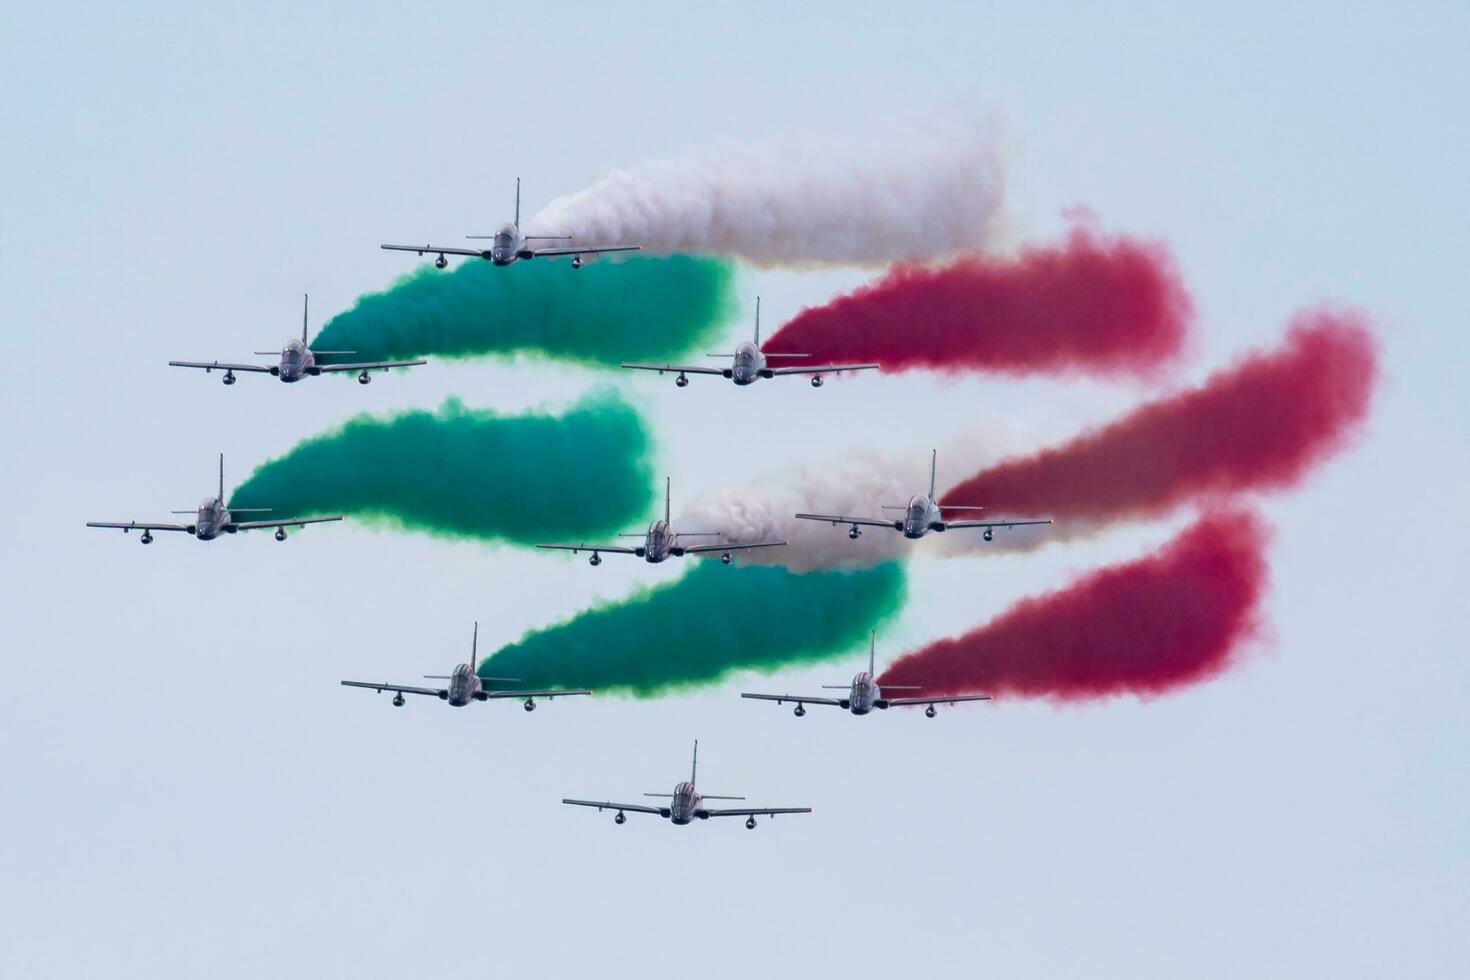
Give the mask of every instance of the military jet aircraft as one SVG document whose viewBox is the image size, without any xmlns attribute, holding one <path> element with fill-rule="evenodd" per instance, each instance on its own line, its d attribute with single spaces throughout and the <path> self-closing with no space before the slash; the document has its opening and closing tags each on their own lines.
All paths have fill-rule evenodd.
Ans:
<svg viewBox="0 0 1470 980">
<path fill-rule="evenodd" d="M 673 532 L 670 525 L 671 499 L 670 483 L 666 477 L 666 503 L 664 519 L 653 522 L 645 533 L 625 533 L 619 537 L 643 537 L 645 544 L 635 547 L 604 545 L 537 544 L 540 549 L 567 550 L 574 552 L 590 551 L 589 564 L 595 567 L 602 563 L 601 553 L 635 555 L 652 564 L 660 563 L 671 557 L 682 557 L 687 554 L 720 552 L 723 564 L 732 564 L 734 551 L 787 545 L 785 541 L 688 545 L 682 543 L 684 538 L 697 537 L 720 537 L 720 532 Z"/>
<path fill-rule="evenodd" d="M 493 236 L 467 235 L 467 239 L 489 239 L 492 243 L 489 249 L 460 248 L 456 247 L 382 244 L 381 249 L 414 252 L 421 256 L 427 253 L 438 253 L 434 265 L 441 270 L 447 266 L 447 255 L 478 257 L 491 262 L 497 266 L 509 266 L 518 260 L 542 257 L 572 256 L 571 265 L 574 270 L 583 266 L 583 255 L 599 253 L 642 250 L 640 245 L 570 246 L 532 247 L 530 243 L 538 241 L 572 241 L 572 236 L 525 235 L 520 230 L 520 178 L 516 179 L 515 220 L 499 226 Z"/>
<path fill-rule="evenodd" d="M 794 516 L 798 519 L 829 522 L 835 526 L 842 524 L 851 524 L 848 536 L 855 540 L 861 536 L 860 526 L 874 526 L 895 529 L 911 540 L 921 538 L 931 531 L 942 532 L 949 529 L 983 528 L 983 540 L 992 541 L 994 529 L 1030 525 L 1053 524 L 1052 519 L 998 521 L 956 520 L 945 520 L 935 496 L 935 481 L 937 454 L 936 449 L 931 456 L 931 477 L 928 494 L 913 495 L 907 505 L 883 505 L 883 509 L 905 512 L 903 518 L 860 517 L 799 513 Z M 984 510 L 983 506 L 944 505 L 946 510 Z"/>
<path fill-rule="evenodd" d="M 318 364 L 316 358 L 321 355 L 352 355 L 355 351 L 340 351 L 312 350 L 307 345 L 309 295 L 304 300 L 302 334 L 300 340 L 290 339 L 279 353 L 279 363 L 272 365 L 214 362 L 169 361 L 170 366 L 203 369 L 207 373 L 216 370 L 224 371 L 223 382 L 226 386 L 236 384 L 235 372 L 268 373 L 287 383 L 293 383 L 305 377 L 328 373 L 358 371 L 358 383 L 366 385 L 371 381 L 370 371 L 427 364 L 424 359 L 326 364 Z M 275 355 L 275 351 L 255 351 L 256 355 L 265 356 Z"/>
<path fill-rule="evenodd" d="M 173 510 L 173 514 L 195 514 L 195 521 L 190 524 L 125 522 L 87 522 L 88 527 L 120 529 L 126 533 L 135 529 L 142 530 L 141 541 L 144 545 L 152 543 L 154 531 L 173 531 L 191 533 L 199 540 L 211 540 L 223 533 L 233 534 L 242 530 L 276 527 L 275 538 L 279 543 L 287 540 L 286 527 L 299 527 L 311 524 L 344 520 L 341 515 L 286 519 L 235 521 L 234 515 L 244 513 L 269 513 L 271 508 L 237 508 L 232 511 L 224 506 L 223 456 L 221 452 L 219 462 L 219 490 L 216 496 L 204 498 L 195 510 Z"/>
<path fill-rule="evenodd" d="M 625 369 L 656 371 L 661 375 L 667 372 L 676 372 L 675 385 L 682 388 L 689 384 L 688 374 L 718 375 L 731 380 L 738 386 L 749 386 L 759 379 L 787 375 L 811 374 L 810 383 L 815 388 L 822 387 L 824 374 L 872 369 L 881 367 L 876 363 L 835 364 L 769 367 L 766 359 L 778 357 L 808 357 L 812 355 L 793 353 L 763 353 L 760 348 L 759 298 L 757 297 L 754 339 L 737 345 L 730 367 L 721 368 L 685 365 L 630 363 L 620 364 Z M 732 358 L 730 354 L 707 354 L 713 358 Z"/>
<path fill-rule="evenodd" d="M 824 685 L 825 689 L 849 691 L 843 698 L 743 693 L 741 698 L 774 701 L 779 704 L 795 701 L 794 715 L 804 717 L 806 704 L 837 706 L 858 716 L 866 715 L 874 708 L 882 710 L 897 706 L 926 704 L 925 716 L 932 718 L 937 714 L 936 705 L 972 701 L 991 700 L 991 695 L 977 695 L 886 698 L 875 679 L 875 631 L 870 637 L 870 659 L 867 671 L 856 674 L 849 685 Z M 922 687 L 890 685 L 886 690 L 917 691 Z"/>
<path fill-rule="evenodd" d="M 696 739 L 690 781 L 678 783 L 672 793 L 645 793 L 644 797 L 655 797 L 668 801 L 660 806 L 567 799 L 562 799 L 564 804 L 615 810 L 614 822 L 619 825 L 626 822 L 626 812 L 645 813 L 669 819 L 674 825 L 686 825 L 697 819 L 702 821 L 713 817 L 746 816 L 745 827 L 754 830 L 757 816 L 770 816 L 813 812 L 811 808 L 708 808 L 702 805 L 707 800 L 743 801 L 746 797 L 703 795 L 696 790 L 697 762 L 697 741 Z"/>
<path fill-rule="evenodd" d="M 457 665 L 451 675 L 424 675 L 425 679 L 440 679 L 449 681 L 448 688 L 429 688 L 383 682 L 383 683 L 342 680 L 341 686 L 371 689 L 381 693 L 386 690 L 394 691 L 393 706 L 400 707 L 405 704 L 404 693 L 437 697 L 453 707 L 462 707 L 473 701 L 484 701 L 496 699 L 524 699 L 524 711 L 530 712 L 536 708 L 535 698 L 542 697 L 551 700 L 558 696 L 591 695 L 591 690 L 490 690 L 485 685 L 489 682 L 519 683 L 518 679 L 479 676 L 476 672 L 478 623 L 476 621 L 472 637 L 472 654 L 469 662 Z"/>
</svg>

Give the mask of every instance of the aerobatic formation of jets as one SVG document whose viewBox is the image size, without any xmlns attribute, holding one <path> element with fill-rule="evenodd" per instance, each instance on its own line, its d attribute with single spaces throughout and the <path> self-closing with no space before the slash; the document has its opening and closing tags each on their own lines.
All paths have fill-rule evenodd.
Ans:
<svg viewBox="0 0 1470 980">
<path fill-rule="evenodd" d="M 520 700 L 525 711 L 534 711 L 538 699 L 591 695 L 592 690 L 520 687 L 523 680 L 479 674 L 478 621 L 472 631 L 471 656 L 446 675 L 424 675 L 424 680 L 444 682 L 443 686 L 425 686 L 384 681 L 341 680 L 341 686 L 393 694 L 391 705 L 402 708 L 408 695 L 432 696 L 455 708 L 479 701 Z M 590 553 L 589 564 L 599 566 L 603 554 L 629 555 L 657 565 L 672 557 L 718 555 L 724 564 L 732 564 L 736 552 L 787 546 L 787 541 L 734 541 L 718 530 L 674 531 L 671 518 L 671 481 L 666 477 L 664 513 L 643 532 L 626 533 L 627 544 L 537 544 L 537 548 Z M 220 453 L 218 491 L 196 507 L 171 513 L 191 516 L 187 522 L 87 522 L 87 526 L 140 532 L 141 543 L 152 543 L 154 532 L 183 532 L 205 541 L 242 531 L 273 528 L 276 541 L 285 541 L 288 528 L 344 520 L 343 515 L 281 516 L 269 508 L 227 506 L 224 483 L 224 460 Z M 170 366 L 223 372 L 223 384 L 234 385 L 237 373 L 271 374 L 286 384 L 328 373 L 355 373 L 360 384 L 371 381 L 370 372 L 425 365 L 426 359 L 322 361 L 318 358 L 353 358 L 355 351 L 311 349 L 308 338 L 308 308 L 304 299 L 301 338 L 291 338 L 281 350 L 255 353 L 278 358 L 274 364 L 212 361 L 169 361 Z M 889 517 L 797 513 L 795 519 L 849 525 L 848 538 L 858 540 L 864 527 L 886 527 L 911 540 L 952 529 L 979 529 L 988 542 L 996 529 L 1051 523 L 1049 519 L 1011 520 L 948 519 L 943 511 L 980 511 L 981 505 L 939 505 L 936 496 L 937 452 L 932 453 L 928 494 L 916 494 L 904 505 L 881 505 L 878 509 L 902 513 Z M 716 375 L 742 386 L 783 375 L 808 375 L 812 387 L 822 387 L 824 375 L 879 369 L 878 363 L 772 364 L 772 359 L 803 358 L 808 354 L 762 352 L 760 338 L 760 303 L 757 297 L 753 339 L 739 343 L 732 354 L 707 355 L 728 360 L 728 366 L 622 363 L 628 369 L 674 373 L 677 386 L 687 387 L 690 375 Z M 926 717 L 934 718 L 937 705 L 989 700 L 991 696 L 926 694 L 922 687 L 889 685 L 881 689 L 876 679 L 876 631 L 870 636 L 869 665 L 846 685 L 825 685 L 824 690 L 844 692 L 839 696 L 743 693 L 741 698 L 794 704 L 794 715 L 804 717 L 807 705 L 834 706 L 859 716 L 894 707 L 924 705 Z M 628 813 L 656 815 L 677 826 L 719 817 L 745 817 L 745 827 L 755 829 L 757 817 L 812 813 L 811 807 L 709 807 L 708 801 L 745 801 L 744 797 L 703 794 L 696 788 L 698 745 L 696 740 L 689 780 L 678 783 L 671 793 L 644 793 L 649 803 L 563 799 L 563 804 L 613 811 L 615 824 L 625 824 Z M 570 236 L 526 235 L 520 228 L 520 179 L 516 179 L 515 220 L 499 227 L 492 238 L 489 249 L 383 244 L 381 249 L 436 255 L 434 266 L 446 268 L 448 255 L 478 257 L 502 267 L 527 259 L 570 256 L 572 269 L 580 268 L 585 255 L 639 250 L 639 244 L 573 244 Z"/>
</svg>

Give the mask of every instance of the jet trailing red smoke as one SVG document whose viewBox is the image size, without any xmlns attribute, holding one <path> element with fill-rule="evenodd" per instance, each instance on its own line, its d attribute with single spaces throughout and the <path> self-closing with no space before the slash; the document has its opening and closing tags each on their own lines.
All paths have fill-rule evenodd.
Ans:
<svg viewBox="0 0 1470 980">
<path fill-rule="evenodd" d="M 1240 491 L 1282 488 L 1296 484 L 1312 467 L 1345 446 L 1367 414 L 1378 373 L 1378 347 L 1362 314 L 1315 310 L 1296 315 L 1280 348 L 1250 355 L 1213 375 L 1202 386 L 1143 405 L 1114 423 L 1079 436 L 1062 446 L 994 465 L 943 493 L 943 502 L 985 506 L 991 515 L 1049 515 L 1059 522 L 1100 522 L 1161 514 L 1185 502 L 1218 499 Z"/>
<path fill-rule="evenodd" d="M 1062 590 L 1023 600 L 991 622 L 957 638 L 944 639 L 900 658 L 879 678 L 880 685 L 919 685 L 923 695 L 978 693 L 1075 701 L 1126 694 L 1153 696 L 1216 676 L 1236 661 L 1243 646 L 1259 633 L 1258 606 L 1268 578 L 1264 550 L 1270 529 L 1253 511 L 1224 510 L 1209 512 L 1154 553 L 1134 561 L 1090 572 Z"/>
<path fill-rule="evenodd" d="M 1064 244 L 1032 248 L 1009 260 L 971 254 L 945 265 L 899 264 L 878 280 L 820 307 L 808 308 L 778 330 L 764 347 L 768 353 L 810 353 L 814 362 L 876 361 L 886 370 L 988 371 L 1015 374 L 1034 372 L 1150 373 L 1181 351 L 1193 313 L 1191 301 L 1166 249 L 1160 245 L 1076 228 Z"/>
</svg>

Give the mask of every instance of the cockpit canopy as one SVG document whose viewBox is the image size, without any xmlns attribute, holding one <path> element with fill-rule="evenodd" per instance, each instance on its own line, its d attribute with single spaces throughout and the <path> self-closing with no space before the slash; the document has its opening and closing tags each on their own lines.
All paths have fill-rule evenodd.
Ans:
<svg viewBox="0 0 1470 980">
<path fill-rule="evenodd" d="M 758 358 L 759 353 L 754 343 L 750 342 L 744 342 L 737 346 L 734 356 L 734 360 L 737 365 L 754 365 Z"/>
<path fill-rule="evenodd" d="M 202 512 L 208 512 L 212 513 L 218 510 L 220 506 L 220 502 L 218 498 L 210 496 L 203 499 L 200 503 L 198 509 Z"/>
<path fill-rule="evenodd" d="M 928 516 L 930 505 L 929 499 L 923 495 L 915 495 L 909 502 L 907 509 L 907 517 L 910 522 L 924 522 Z"/>
<path fill-rule="evenodd" d="M 510 223 L 504 223 L 496 229 L 493 240 L 493 244 L 496 249 L 513 249 L 517 246 L 518 232 L 516 226 Z"/>
</svg>

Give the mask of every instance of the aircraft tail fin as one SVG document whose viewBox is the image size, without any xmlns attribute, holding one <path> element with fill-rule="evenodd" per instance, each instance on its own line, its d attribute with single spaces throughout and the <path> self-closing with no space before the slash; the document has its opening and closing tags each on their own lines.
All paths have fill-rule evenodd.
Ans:
<svg viewBox="0 0 1470 980">
<path fill-rule="evenodd" d="M 760 297 L 756 296 L 754 340 L 755 345 L 758 351 L 760 346 Z"/>
<path fill-rule="evenodd" d="M 870 676 L 874 673 L 875 665 L 875 645 L 876 629 L 870 632 L 870 648 L 869 671 Z"/>
<path fill-rule="evenodd" d="M 697 758 L 698 742 L 696 738 L 694 741 L 690 784 L 696 785 L 697 769 Z"/>
<path fill-rule="evenodd" d="M 931 477 L 929 487 L 929 498 L 932 502 L 934 498 L 936 482 L 937 456 L 937 449 L 931 451 Z"/>
<path fill-rule="evenodd" d="M 307 343 L 308 339 L 309 301 L 309 294 L 304 294 L 303 301 L 303 312 L 302 339 L 303 346 Z"/>
<path fill-rule="evenodd" d="M 222 506 L 224 502 L 223 454 L 222 451 L 219 455 L 218 488 L 218 498 Z"/>
<path fill-rule="evenodd" d="M 477 660 L 477 649 L 478 621 L 475 621 L 472 634 L 472 651 L 470 660 L 470 664 L 472 672 L 476 670 L 478 665 Z"/>
<path fill-rule="evenodd" d="M 517 230 L 519 230 L 520 224 L 520 201 L 521 179 L 517 176 L 516 183 L 514 220 Z"/>
<path fill-rule="evenodd" d="M 667 525 L 671 519 L 671 478 L 666 477 L 666 489 L 665 524 Z"/>
</svg>

